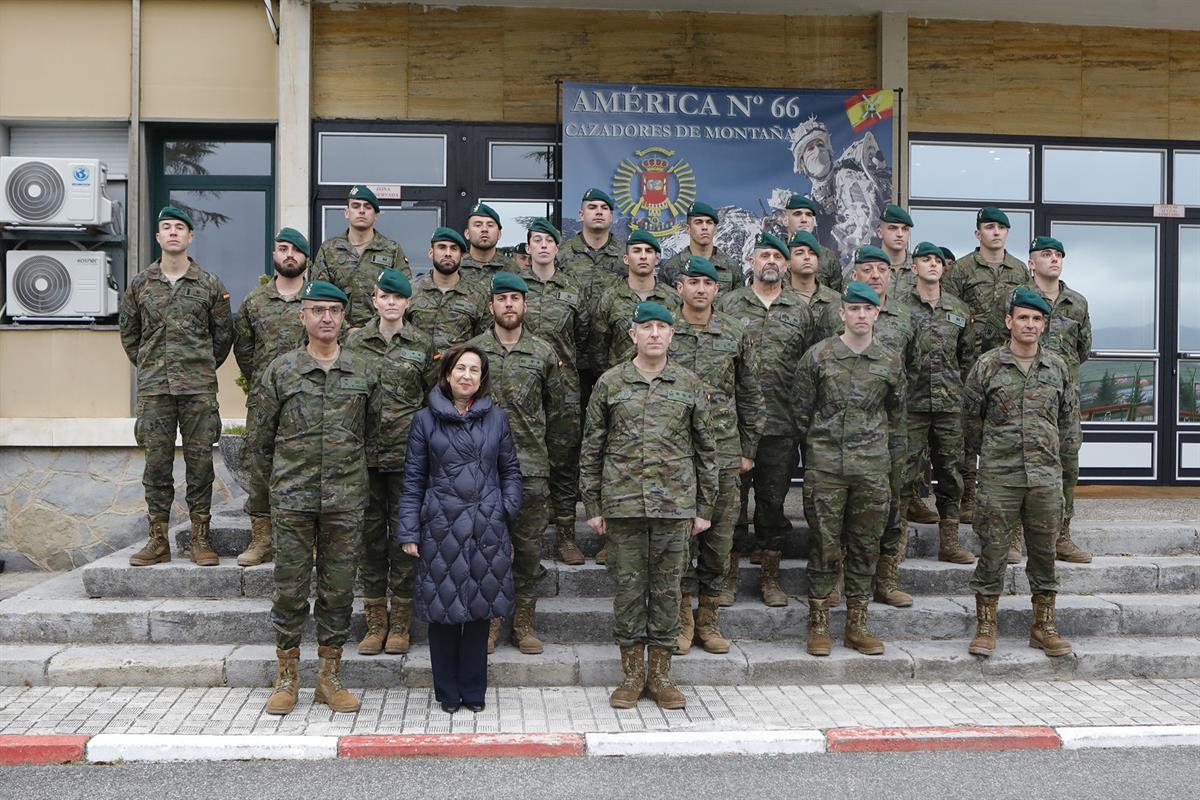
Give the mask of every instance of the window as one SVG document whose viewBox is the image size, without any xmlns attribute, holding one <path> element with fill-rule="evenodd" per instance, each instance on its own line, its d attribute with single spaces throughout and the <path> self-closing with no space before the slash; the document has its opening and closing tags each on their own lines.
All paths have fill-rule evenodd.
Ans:
<svg viewBox="0 0 1200 800">
<path fill-rule="evenodd" d="M 489 181 L 520 181 L 551 182 L 555 181 L 555 162 L 557 145 L 550 143 L 537 143 L 503 142 L 491 141 L 489 145 Z"/>
<path fill-rule="evenodd" d="M 542 217 L 550 218 L 553 214 L 554 203 L 549 201 L 492 199 L 484 198 L 483 202 L 492 207 L 500 215 L 502 228 L 499 247 L 510 247 L 526 241 L 528 225 L 535 219 Z"/>
<path fill-rule="evenodd" d="M 1151 360 L 1090 359 L 1081 365 L 1080 380 L 1080 413 L 1082 422 L 1155 422 L 1155 408 L 1156 362 Z"/>
<path fill-rule="evenodd" d="M 1189 206 L 1200 206 L 1200 152 L 1175 152 L 1174 157 L 1174 185 L 1172 202 Z"/>
<path fill-rule="evenodd" d="M 914 208 L 910 209 L 914 224 L 911 242 L 928 241 L 949 248 L 958 258 L 973 251 L 979 245 L 975 236 L 977 208 Z M 1029 210 L 1005 209 L 1012 225 L 1007 242 L 1009 252 L 1022 261 L 1026 258 L 1027 243 L 1032 239 L 1033 212 Z"/>
<path fill-rule="evenodd" d="M 1165 151 L 1054 147 L 1046 146 L 1043 155 L 1042 197 L 1045 202 L 1097 205 L 1150 205 L 1165 202 Z"/>
<path fill-rule="evenodd" d="M 412 186 L 445 186 L 447 171 L 447 137 L 438 134 L 362 133 L 325 132 L 320 134 L 318 142 L 319 184 L 391 183 Z"/>
<path fill-rule="evenodd" d="M 948 200 L 970 200 L 986 198 L 993 203 L 1032 201 L 1032 171 L 1033 155 L 1031 146 L 1016 146 L 956 144 L 928 144 L 914 143 L 910 149 L 912 172 L 909 195 L 913 198 Z"/>
<path fill-rule="evenodd" d="M 437 204 L 409 201 L 397 203 L 382 201 L 380 214 L 374 223 L 377 231 L 399 243 L 409 259 L 414 277 L 429 271 L 431 267 L 426 255 L 433 230 L 442 224 L 443 208 Z M 323 225 L 320 238 L 324 240 L 346 231 L 345 202 L 338 204 L 323 205 L 321 217 Z"/>
</svg>

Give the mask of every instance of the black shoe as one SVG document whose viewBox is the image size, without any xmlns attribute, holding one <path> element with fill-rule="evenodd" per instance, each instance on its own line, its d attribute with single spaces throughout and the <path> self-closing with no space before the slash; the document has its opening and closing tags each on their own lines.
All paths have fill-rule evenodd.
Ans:
<svg viewBox="0 0 1200 800">
<path fill-rule="evenodd" d="M 485 703 L 481 702 L 475 703 L 465 702 L 464 704 L 467 709 L 474 713 L 482 712 L 485 708 Z"/>
<path fill-rule="evenodd" d="M 440 705 L 443 711 L 448 714 L 454 714 L 459 710 L 460 706 L 458 703 L 447 702 L 443 701 Z"/>
</svg>

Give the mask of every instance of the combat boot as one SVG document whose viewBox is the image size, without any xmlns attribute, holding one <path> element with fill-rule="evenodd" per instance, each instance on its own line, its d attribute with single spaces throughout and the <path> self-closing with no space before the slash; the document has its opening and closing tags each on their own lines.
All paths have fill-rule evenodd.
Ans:
<svg viewBox="0 0 1200 800">
<path fill-rule="evenodd" d="M 578 566 L 585 564 L 585 557 L 575 541 L 574 518 L 557 519 L 556 526 L 556 553 L 559 560 L 566 565 Z"/>
<path fill-rule="evenodd" d="M 402 654 L 407 653 L 410 647 L 411 633 L 411 613 L 412 601 L 399 598 L 393 595 L 391 599 L 391 611 L 387 636 L 384 647 L 384 652 L 388 654 Z"/>
<path fill-rule="evenodd" d="M 692 598 L 690 594 L 682 594 L 679 609 L 680 632 L 676 639 L 676 655 L 685 655 L 689 653 L 695 636 L 695 621 L 692 606 Z"/>
<path fill-rule="evenodd" d="M 299 646 L 288 649 L 277 649 L 278 671 L 273 691 L 266 702 L 265 713 L 275 715 L 284 715 L 290 713 L 294 708 L 298 698 L 299 686 L 298 666 L 300 651 Z"/>
<path fill-rule="evenodd" d="M 191 514 L 191 543 L 190 552 L 192 561 L 199 566 L 215 566 L 219 564 L 219 558 L 217 554 L 212 548 L 210 542 L 210 514 Z"/>
<path fill-rule="evenodd" d="M 960 504 L 960 508 L 959 521 L 963 524 L 973 524 L 973 517 L 975 508 L 976 490 L 976 481 L 977 473 L 973 470 L 963 472 L 963 493 Z"/>
<path fill-rule="evenodd" d="M 1024 538 L 1023 522 L 1018 522 L 1012 532 L 1006 558 L 1007 564 L 1019 564 L 1023 556 L 1022 551 L 1022 546 Z"/>
<path fill-rule="evenodd" d="M 955 519 L 939 520 L 939 544 L 938 561 L 961 564 L 970 564 L 975 562 L 975 557 L 960 544 L 958 536 L 959 526 L 959 520 Z"/>
<path fill-rule="evenodd" d="M 740 554 L 734 549 L 730 554 L 727 570 L 724 579 L 722 591 L 718 596 L 718 606 L 723 607 L 730 607 L 735 603 L 740 566 Z"/>
<path fill-rule="evenodd" d="M 706 652 L 718 654 L 728 653 L 732 643 L 723 636 L 719 628 L 719 604 L 717 595 L 700 594 L 698 616 L 696 623 L 696 634 Z"/>
<path fill-rule="evenodd" d="M 686 701 L 685 697 L 670 679 L 670 671 L 672 654 L 667 648 L 651 645 L 648 649 L 647 690 L 649 695 L 661 709 L 681 709 L 685 707 Z"/>
<path fill-rule="evenodd" d="M 761 565 L 763 550 L 756 547 L 751 550 L 749 557 L 750 564 L 755 565 Z"/>
<path fill-rule="evenodd" d="M 249 545 L 237 558 L 237 565 L 244 567 L 253 566 L 273 561 L 273 552 L 271 518 L 267 516 L 252 516 L 251 537 Z"/>
<path fill-rule="evenodd" d="M 594 558 L 596 565 L 606 565 L 607 547 L 603 547 L 599 550 L 598 550 Z"/>
<path fill-rule="evenodd" d="M 536 636 L 534 629 L 534 621 L 537 597 L 517 597 L 516 602 L 516 608 L 511 635 L 511 643 L 518 648 L 522 654 L 530 655 L 541 654 L 544 650 L 543 642 Z"/>
<path fill-rule="evenodd" d="M 930 508 L 919 495 L 915 490 L 911 495 L 905 515 L 907 519 L 917 523 L 930 524 L 939 522 L 940 517 L 937 511 Z"/>
<path fill-rule="evenodd" d="M 639 643 L 634 645 L 620 647 L 621 661 L 624 678 L 610 696 L 610 706 L 619 709 L 627 709 L 634 708 L 646 685 L 645 664 L 645 644 Z"/>
<path fill-rule="evenodd" d="M 487 644 L 487 652 L 489 655 L 494 653 L 502 621 L 500 618 L 491 618 L 489 625 L 489 630 Z"/>
<path fill-rule="evenodd" d="M 387 607 L 387 599 L 385 598 L 364 599 L 364 609 L 367 627 L 366 633 L 358 645 L 358 653 L 362 655 L 378 655 L 383 651 L 385 638 L 388 630 Z"/>
<path fill-rule="evenodd" d="M 148 541 L 144 547 L 129 557 L 129 565 L 137 567 L 169 562 L 172 558 L 168 540 L 169 519 L 164 517 L 148 517 Z"/>
<path fill-rule="evenodd" d="M 762 550 L 761 555 L 760 588 L 764 604 L 769 607 L 784 607 L 788 605 L 788 597 L 779 584 L 781 551 L 774 551 Z"/>
<path fill-rule="evenodd" d="M 339 676 L 342 648 L 322 646 L 318 648 L 319 666 L 316 682 L 314 701 L 325 703 L 335 712 L 349 713 L 358 711 L 360 707 L 359 701 L 344 687 Z"/>
<path fill-rule="evenodd" d="M 1058 634 L 1055 625 L 1055 601 L 1056 595 L 1052 593 L 1032 594 L 1032 603 L 1034 611 L 1034 622 L 1031 628 L 1029 643 L 1031 647 L 1043 650 L 1047 656 L 1057 657 L 1071 654 L 1073 649 L 1070 643 Z"/>
<path fill-rule="evenodd" d="M 910 607 L 913 603 L 913 597 L 902 590 L 898 582 L 897 575 L 900 559 L 898 555 L 882 555 L 878 557 L 875 581 L 874 600 L 895 607 Z"/>
<path fill-rule="evenodd" d="M 976 603 L 977 629 L 974 637 L 970 643 L 968 649 L 969 654 L 987 657 L 993 654 L 996 646 L 997 626 L 997 610 L 998 596 L 987 596 L 976 593 L 975 597 Z"/>
<path fill-rule="evenodd" d="M 814 598 L 810 597 L 808 601 L 809 605 L 809 613 L 807 637 L 807 652 L 814 656 L 829 656 L 832 651 L 832 642 L 829 625 L 829 611 L 830 607 L 829 598 Z"/>
<path fill-rule="evenodd" d="M 1064 518 L 1056 544 L 1056 560 L 1073 563 L 1090 563 L 1094 558 L 1091 553 L 1080 548 L 1072 542 L 1070 527 L 1071 518 Z"/>
<path fill-rule="evenodd" d="M 847 616 L 844 634 L 844 646 L 857 651 L 865 655 L 879 655 L 884 653 L 885 649 L 884 643 L 869 632 L 867 628 L 867 616 L 868 602 L 866 598 L 858 597 L 847 597 Z"/>
</svg>

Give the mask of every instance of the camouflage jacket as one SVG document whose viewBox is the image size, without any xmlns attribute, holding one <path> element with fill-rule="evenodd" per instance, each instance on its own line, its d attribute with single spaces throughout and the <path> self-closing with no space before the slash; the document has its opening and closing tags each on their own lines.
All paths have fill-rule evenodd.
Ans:
<svg viewBox="0 0 1200 800">
<path fill-rule="evenodd" d="M 505 271 L 514 273 L 519 271 L 519 267 L 511 257 L 501 252 L 497 249 L 490 260 L 484 262 L 480 262 L 468 253 L 464 255 L 460 267 L 463 278 L 481 287 L 485 293 L 490 292 L 492 277 L 498 272 Z"/>
<path fill-rule="evenodd" d="M 119 323 L 122 345 L 129 359 L 137 367 L 137 394 L 142 395 L 182 395 L 216 393 L 217 389 L 216 370 L 228 356 L 234 336 L 229 295 L 219 278 L 193 261 L 174 285 L 162 274 L 159 261 L 155 261 L 144 271 L 134 276 L 120 304 Z"/>
<path fill-rule="evenodd" d="M 808 306 L 812 324 L 812 332 L 809 338 L 809 345 L 833 335 L 842 329 L 842 322 L 837 310 L 841 307 L 841 294 L 828 286 L 818 282 L 816 292 L 807 300 L 796 291 L 796 295 Z"/>
<path fill-rule="evenodd" d="M 768 308 L 754 292 L 753 286 L 744 287 L 717 299 L 716 308 L 740 321 L 745 328 L 749 343 L 753 373 L 758 376 L 765 407 L 764 435 L 790 435 L 793 419 L 791 405 L 794 400 L 796 368 L 812 337 L 813 324 L 807 304 L 785 284 L 781 293 Z"/>
<path fill-rule="evenodd" d="M 1068 365 L 1057 355 L 1041 347 L 1027 374 L 1022 372 L 1009 346 L 1005 344 L 982 355 L 969 373 L 964 390 L 963 424 L 966 446 L 981 454 L 978 480 L 1005 486 L 1055 486 L 1062 482 L 1062 456 L 1078 451 L 1080 437 L 1078 392 L 1072 389 Z"/>
<path fill-rule="evenodd" d="M 839 296 L 844 289 L 845 277 L 844 269 L 835 252 L 830 247 L 822 247 L 817 274 L 817 281 L 822 285 L 829 288 Z"/>
<path fill-rule="evenodd" d="M 896 305 L 905 309 L 909 314 L 916 332 L 910 358 L 906 360 L 908 409 L 924 413 L 951 412 L 960 413 L 962 405 L 962 378 L 971 368 L 974 356 L 972 349 L 974 338 L 972 334 L 969 309 L 960 300 L 943 291 L 936 307 L 929 304 L 914 287 L 907 295 L 896 298 Z"/>
<path fill-rule="evenodd" d="M 269 482 L 271 507 L 306 512 L 352 511 L 366 508 L 368 497 L 366 434 L 378 425 L 380 393 L 376 374 L 365 360 L 343 348 L 327 373 L 304 347 L 277 357 L 267 366 L 256 389 L 254 404 L 255 422 L 249 447 L 251 468 L 258 480 Z"/>
<path fill-rule="evenodd" d="M 1052 352 L 1058 354 L 1066 363 L 1070 371 L 1072 383 L 1078 386 L 1079 381 L 1080 365 L 1088 359 L 1092 346 L 1092 329 L 1087 301 L 1082 294 L 1067 287 L 1066 283 L 1060 280 L 1058 296 L 1053 300 L 1040 290 L 1032 278 L 1027 287 L 1041 295 L 1051 307 L 1051 317 L 1041 340 L 1042 345 Z"/>
<path fill-rule="evenodd" d="M 904 260 L 899 264 L 893 264 L 891 268 L 892 277 L 888 291 L 889 295 L 897 298 L 907 296 L 916 286 L 917 279 L 913 267 L 913 261 L 911 253 L 906 252 Z"/>
<path fill-rule="evenodd" d="M 529 286 L 526 296 L 527 307 L 524 328 L 550 344 L 563 364 L 568 384 L 578 394 L 578 353 L 588 345 L 590 333 L 590 317 L 584 305 L 580 288 L 574 277 L 563 270 L 556 268 L 554 274 L 546 281 L 541 280 L 531 268 L 526 268 L 519 273 Z"/>
<path fill-rule="evenodd" d="M 432 382 L 430 378 L 434 361 L 433 341 L 429 335 L 412 324 L 406 324 L 393 335 L 390 341 L 385 340 L 379 329 L 379 321 L 377 317 L 349 335 L 345 348 L 374 371 L 379 384 L 379 413 L 372 420 L 374 424 L 367 431 L 367 466 L 387 472 L 398 472 L 403 470 L 409 430 L 414 415 L 423 406 Z"/>
<path fill-rule="evenodd" d="M 509 351 L 495 338 L 495 331 L 492 327 L 470 341 L 487 353 L 493 400 L 507 413 L 523 477 L 549 477 L 551 457 L 549 441 L 560 441 L 556 435 L 568 422 L 565 400 L 567 392 L 562 364 L 549 343 L 526 331 Z M 571 411 L 579 413 L 576 404 Z"/>
<path fill-rule="evenodd" d="M 309 274 L 335 284 L 349 296 L 350 302 L 346 312 L 347 326 L 353 328 L 361 327 L 376 315 L 372 300 L 376 278 L 384 268 L 395 268 L 411 278 L 411 272 L 408 260 L 399 244 L 376 231 L 372 240 L 365 245 L 360 255 L 350 243 L 347 232 L 324 241 L 314 259 Z"/>
<path fill-rule="evenodd" d="M 670 362 L 687 368 L 707 384 L 710 392 L 710 414 L 720 468 L 740 467 L 740 457 L 755 459 L 759 439 L 763 435 L 764 403 L 757 377 L 752 370 L 752 359 L 743 325 L 730 315 L 714 311 L 710 322 L 701 329 L 690 325 L 677 311 L 674 336 L 669 351 Z"/>
<path fill-rule="evenodd" d="M 580 459 L 580 489 L 586 517 L 627 518 L 711 519 L 718 487 L 718 469 L 705 385 L 691 371 L 668 360 L 662 374 L 648 381 L 630 360 L 607 371 L 598 379 L 588 403 Z"/>
<path fill-rule="evenodd" d="M 636 347 L 629 334 L 633 312 L 640 301 L 647 300 L 659 303 L 673 313 L 681 304 L 680 294 L 664 283 L 656 280 L 654 289 L 643 299 L 629 285 L 627 280 L 620 280 L 611 284 L 598 302 L 593 320 L 595 362 L 606 369 L 634 358 Z"/>
<path fill-rule="evenodd" d="M 611 235 L 605 245 L 598 249 L 592 249 L 583 239 L 579 233 L 562 243 L 555 264 L 576 280 L 581 294 L 581 302 L 589 318 L 594 319 L 598 303 L 606 288 L 627 275 L 627 269 L 622 260 L 624 253 L 624 245 Z M 580 370 L 603 370 L 602 357 L 597 361 L 597 348 L 581 348 L 578 353 Z"/>
<path fill-rule="evenodd" d="M 890 476 L 905 465 L 907 449 L 905 402 L 905 376 L 901 358 L 893 351 L 874 341 L 862 354 L 856 354 L 838 337 L 830 337 L 814 345 L 799 362 L 795 394 L 795 427 L 803 446 L 805 468 L 843 476 Z"/>
<path fill-rule="evenodd" d="M 242 303 L 234 321 L 235 338 L 233 348 L 235 358 L 249 389 L 253 389 L 266 366 L 277 356 L 301 346 L 305 343 L 306 335 L 300 313 L 302 305 L 299 292 L 290 297 L 281 296 L 276 285 L 276 278 L 272 277 L 268 283 L 252 290 Z"/>
<path fill-rule="evenodd" d="M 1008 342 L 1010 336 L 1005 326 L 1004 321 L 1012 291 L 1030 280 L 1029 272 L 1025 264 L 1006 251 L 1002 266 L 997 270 L 983 260 L 978 249 L 957 260 L 943 281 L 943 289 L 964 302 L 971 309 L 971 320 L 976 340 L 973 344 L 974 351 L 981 354 Z"/>
<path fill-rule="evenodd" d="M 426 273 L 414 281 L 412 287 L 413 291 L 406 315 L 408 321 L 431 336 L 437 355 L 453 345 L 467 341 L 480 333 L 492 321 L 488 306 L 489 296 L 464 277 L 452 288 L 444 292 L 435 284 L 431 273 Z"/>
<path fill-rule="evenodd" d="M 714 245 L 712 254 L 708 259 L 713 265 L 719 276 L 719 289 L 723 294 L 746 285 L 746 277 L 743 265 L 739 265 L 736 261 Z M 679 280 L 679 274 L 686 260 L 691 254 L 690 248 L 686 248 L 660 264 L 658 268 L 658 279 L 668 286 L 674 288 Z"/>
</svg>

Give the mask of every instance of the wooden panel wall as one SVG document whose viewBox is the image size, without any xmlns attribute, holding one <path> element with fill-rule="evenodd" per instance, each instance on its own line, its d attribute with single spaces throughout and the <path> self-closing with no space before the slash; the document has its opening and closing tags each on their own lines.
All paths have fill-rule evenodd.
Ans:
<svg viewBox="0 0 1200 800">
<path fill-rule="evenodd" d="M 877 83 L 876 19 L 872 17 L 811 17 L 484 7 L 428 8 L 417 5 L 373 5 L 349 7 L 316 3 L 313 8 L 313 117 L 322 118 L 442 119 L 545 123 L 555 121 L 556 79 L 747 86 L 866 87 Z"/>
</svg>

